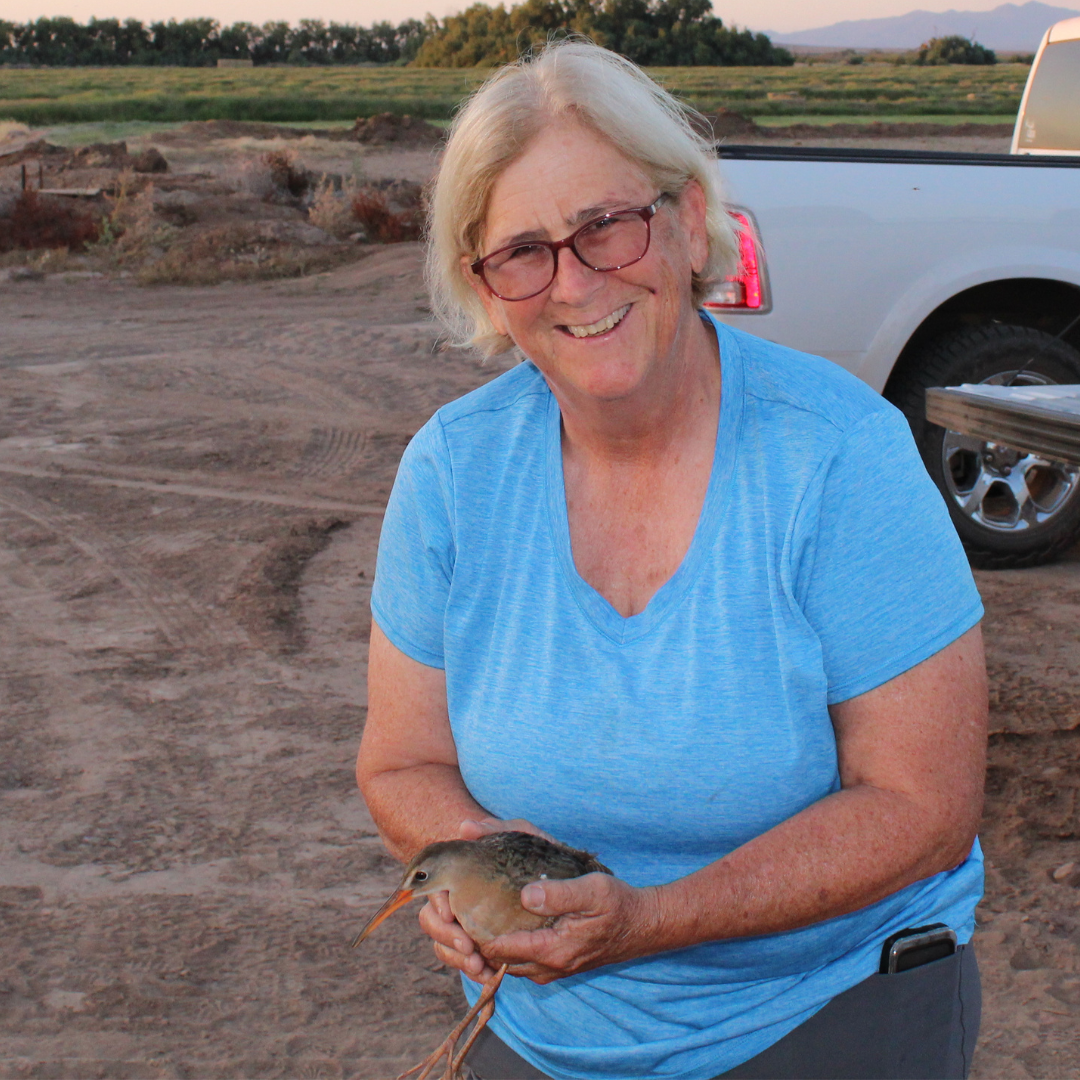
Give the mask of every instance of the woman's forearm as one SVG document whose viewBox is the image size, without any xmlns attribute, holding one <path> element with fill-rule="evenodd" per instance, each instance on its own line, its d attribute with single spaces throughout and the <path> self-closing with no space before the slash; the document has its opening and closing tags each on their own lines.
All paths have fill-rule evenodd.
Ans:
<svg viewBox="0 0 1080 1080">
<path fill-rule="evenodd" d="M 358 780 L 369 810 L 389 851 L 398 859 L 406 861 L 427 844 L 435 841 L 458 838 L 460 823 L 467 818 L 481 819 L 488 814 L 468 793 L 457 767 L 452 765 L 428 763 L 366 775 L 358 768 Z"/>
<path fill-rule="evenodd" d="M 700 871 L 656 889 L 652 904 L 655 939 L 649 951 L 675 949 L 712 940 L 777 933 L 832 918 L 873 903 L 914 882 L 957 865 L 967 856 L 974 837 L 977 811 L 969 822 L 949 830 L 933 829 L 925 811 L 907 795 L 869 787 L 858 787 L 834 793 Z"/>
</svg>

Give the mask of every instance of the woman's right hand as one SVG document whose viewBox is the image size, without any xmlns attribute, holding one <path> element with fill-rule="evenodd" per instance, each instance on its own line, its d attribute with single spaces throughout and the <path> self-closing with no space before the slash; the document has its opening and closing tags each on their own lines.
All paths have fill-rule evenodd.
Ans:
<svg viewBox="0 0 1080 1080">
<path fill-rule="evenodd" d="M 451 910 L 447 891 L 430 895 L 419 917 L 421 929 L 433 940 L 435 955 L 444 963 L 477 982 L 484 983 L 494 975 L 495 971 L 486 961 L 473 941 L 457 921 Z M 508 831 L 525 832 L 552 840 L 550 836 L 531 823 L 523 819 L 502 820 L 489 817 L 481 819 L 466 819 L 459 827 L 459 839 L 474 840 L 490 834 Z"/>
</svg>

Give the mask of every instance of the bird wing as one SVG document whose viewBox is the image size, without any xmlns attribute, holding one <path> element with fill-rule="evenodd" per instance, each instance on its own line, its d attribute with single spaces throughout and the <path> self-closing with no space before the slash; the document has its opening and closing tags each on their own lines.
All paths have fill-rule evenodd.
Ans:
<svg viewBox="0 0 1080 1080">
<path fill-rule="evenodd" d="M 486 836 L 476 842 L 507 877 L 519 887 L 544 877 L 555 879 L 569 879 L 595 872 L 611 874 L 611 870 L 590 853 L 523 832 L 505 832 Z"/>
</svg>

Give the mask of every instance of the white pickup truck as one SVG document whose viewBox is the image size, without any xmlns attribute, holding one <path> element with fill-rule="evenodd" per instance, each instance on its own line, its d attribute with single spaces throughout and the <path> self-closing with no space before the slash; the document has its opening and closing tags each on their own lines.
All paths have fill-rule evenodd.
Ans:
<svg viewBox="0 0 1080 1080">
<path fill-rule="evenodd" d="M 1080 384 L 1080 24 L 1080 17 L 1055 25 L 1044 38 L 1027 83 L 1010 155 L 720 145 L 720 165 L 734 216 L 743 223 L 743 268 L 706 302 L 725 322 L 780 343 L 827 357 L 860 377 L 905 411 L 929 472 L 941 490 L 973 564 L 984 567 L 1029 566 L 1051 558 L 1080 535 L 1080 467 L 930 424 L 924 415 L 926 388 L 983 382 L 1009 385 Z"/>
</svg>

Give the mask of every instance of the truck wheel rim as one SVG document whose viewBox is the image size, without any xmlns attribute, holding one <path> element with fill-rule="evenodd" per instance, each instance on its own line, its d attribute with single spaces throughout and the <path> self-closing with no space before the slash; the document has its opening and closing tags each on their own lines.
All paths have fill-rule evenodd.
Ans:
<svg viewBox="0 0 1080 1080">
<path fill-rule="evenodd" d="M 974 523 L 998 533 L 1019 533 L 1046 525 L 1068 504 L 1080 481 L 1080 469 L 946 429 L 942 447 L 943 475 L 948 494 L 962 513 Z M 987 378 L 984 383 L 1000 385 L 1049 385 L 1055 381 L 1036 373 L 1009 371 Z"/>
</svg>

